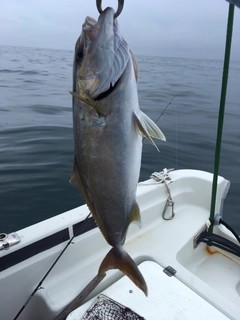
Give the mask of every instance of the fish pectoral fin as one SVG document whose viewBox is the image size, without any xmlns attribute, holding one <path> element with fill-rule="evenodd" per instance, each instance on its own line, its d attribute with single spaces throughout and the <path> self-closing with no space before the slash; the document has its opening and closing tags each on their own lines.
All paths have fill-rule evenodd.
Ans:
<svg viewBox="0 0 240 320">
<path fill-rule="evenodd" d="M 70 94 L 75 98 L 80 100 L 81 101 L 82 101 L 87 104 L 91 106 L 90 101 L 88 99 L 76 92 L 73 92 L 69 91 Z"/>
<path fill-rule="evenodd" d="M 135 204 L 132 211 L 130 220 L 130 224 L 132 222 L 136 223 L 140 228 L 141 226 L 141 220 L 140 211 L 139 207 L 137 203 L 135 203 Z"/>
<path fill-rule="evenodd" d="M 97 113 L 102 116 L 106 116 L 110 113 L 110 109 L 108 108 L 106 108 L 106 106 L 101 104 L 97 104 L 94 100 L 89 97 L 85 97 L 76 92 L 70 92 L 69 90 L 69 92 L 74 98 L 78 99 L 86 104 L 90 107 L 91 107 L 96 110 Z"/>
<path fill-rule="evenodd" d="M 142 111 L 140 117 L 138 117 L 134 112 L 134 119 L 138 129 L 141 135 L 145 136 L 150 142 L 150 143 L 154 145 L 159 152 L 159 150 L 158 148 L 154 142 L 151 137 L 163 140 L 164 141 L 166 141 L 166 139 L 164 135 L 157 125 L 145 114 Z"/>
<path fill-rule="evenodd" d="M 101 264 L 99 268 L 98 275 L 102 275 L 107 271 L 111 269 L 118 269 L 121 271 L 132 280 L 135 284 L 137 286 L 144 292 L 146 296 L 148 295 L 148 291 L 146 283 L 143 277 L 136 264 L 133 260 L 128 254 L 122 247 L 118 247 L 120 248 L 112 248 L 105 257 Z"/>
</svg>

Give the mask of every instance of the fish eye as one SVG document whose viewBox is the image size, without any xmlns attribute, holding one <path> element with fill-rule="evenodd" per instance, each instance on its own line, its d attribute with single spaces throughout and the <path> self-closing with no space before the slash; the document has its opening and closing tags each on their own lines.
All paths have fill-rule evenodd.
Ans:
<svg viewBox="0 0 240 320">
<path fill-rule="evenodd" d="M 83 56 L 83 51 L 81 50 L 79 50 L 76 55 L 77 60 L 80 61 L 82 60 Z"/>
</svg>

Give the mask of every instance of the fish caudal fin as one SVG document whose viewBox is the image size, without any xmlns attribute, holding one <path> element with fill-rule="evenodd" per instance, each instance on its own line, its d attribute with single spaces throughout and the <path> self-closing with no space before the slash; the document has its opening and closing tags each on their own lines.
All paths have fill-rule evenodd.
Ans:
<svg viewBox="0 0 240 320">
<path fill-rule="evenodd" d="M 131 279 L 135 284 L 137 286 L 144 292 L 146 296 L 148 295 L 148 291 L 146 283 L 144 279 L 137 266 L 133 260 L 122 247 L 118 248 L 112 248 L 108 253 L 102 262 L 100 266 L 98 274 L 101 275 L 105 273 L 107 271 L 111 269 L 118 269 L 121 271 Z"/>
</svg>

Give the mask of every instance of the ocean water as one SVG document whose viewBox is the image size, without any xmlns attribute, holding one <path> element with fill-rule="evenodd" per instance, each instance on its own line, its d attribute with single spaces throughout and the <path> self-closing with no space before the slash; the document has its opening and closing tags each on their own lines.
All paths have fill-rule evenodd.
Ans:
<svg viewBox="0 0 240 320">
<path fill-rule="evenodd" d="M 0 46 L 0 212 L 0 232 L 12 232 L 71 209 L 84 203 L 80 194 L 69 182 L 73 159 L 72 106 L 69 92 L 72 88 L 72 51 Z M 216 134 L 222 75 L 222 61 L 158 57 L 137 56 L 140 75 L 138 88 L 141 109 L 154 120 L 158 118 L 173 97 L 177 95 L 157 123 L 166 136 L 167 142 L 156 141 L 161 153 L 146 141 L 144 141 L 140 180 L 145 180 L 155 171 L 161 171 L 164 167 L 180 169 L 190 168 L 213 172 Z M 230 69 L 219 174 L 231 181 L 231 187 L 224 206 L 224 219 L 240 234 L 240 116 L 240 62 L 232 61 Z"/>
</svg>

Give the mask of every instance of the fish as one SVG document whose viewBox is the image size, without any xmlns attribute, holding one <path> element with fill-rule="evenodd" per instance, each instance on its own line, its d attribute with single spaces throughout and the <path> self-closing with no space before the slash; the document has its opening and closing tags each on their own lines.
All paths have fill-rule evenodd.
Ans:
<svg viewBox="0 0 240 320">
<path fill-rule="evenodd" d="M 108 244 L 112 247 L 103 260 L 98 271 L 99 276 L 111 269 L 118 269 L 126 275 L 147 295 L 147 285 L 135 262 L 123 248 L 129 224 L 134 222 L 141 226 L 140 210 L 136 200 L 136 191 L 140 173 L 142 146 L 142 137 L 147 137 L 152 144 L 157 147 L 152 138 L 165 140 L 165 136 L 155 123 L 145 114 L 140 110 L 137 91 L 138 69 L 136 60 L 127 43 L 120 33 L 118 23 L 114 16 L 114 9 L 107 7 L 100 15 L 97 21 L 87 16 L 82 26 L 82 31 L 76 43 L 73 65 L 73 89 L 72 93 L 73 113 L 74 159 L 73 169 L 70 181 L 82 194 L 97 224 Z"/>
</svg>

